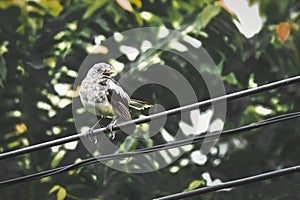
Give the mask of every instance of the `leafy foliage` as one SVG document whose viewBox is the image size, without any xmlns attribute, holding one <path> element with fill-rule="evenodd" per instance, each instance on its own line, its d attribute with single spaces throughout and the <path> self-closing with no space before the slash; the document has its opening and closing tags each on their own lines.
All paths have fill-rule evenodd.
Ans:
<svg viewBox="0 0 300 200">
<path fill-rule="evenodd" d="M 158 1 L 124 0 L 110 1 L 106 0 L 84 1 L 75 0 L 0 1 L 0 90 L 1 102 L 0 107 L 1 119 L 0 153 L 69 135 L 76 132 L 71 110 L 72 98 L 77 98 L 77 91 L 72 87 L 81 63 L 95 45 L 95 37 L 107 38 L 127 30 L 140 27 L 165 27 L 179 31 L 200 42 L 212 57 L 221 74 L 228 93 L 242 89 L 252 87 L 299 74 L 299 30 L 300 14 L 298 1 L 266 0 L 250 0 L 250 3 L 259 3 L 261 15 L 267 17 L 262 30 L 252 38 L 246 39 L 237 29 L 233 22 L 237 15 L 224 6 L 223 1 L 207 0 L 203 1 L 191 0 Z M 295 121 L 291 121 L 257 130 L 241 136 L 220 140 L 207 156 L 202 156 L 204 162 L 198 162 L 200 145 L 194 145 L 170 166 L 158 171 L 144 174 L 133 174 L 116 171 L 101 164 L 88 166 L 62 174 L 2 189 L 2 195 L 4 199 L 47 199 L 51 198 L 62 199 L 145 199 L 200 187 L 279 168 L 299 163 L 299 127 Z M 287 112 L 299 110 L 299 90 L 297 84 L 286 88 L 268 92 L 228 103 L 228 107 L 225 129 L 235 127 Z M 79 141 L 71 144 L 64 145 L 3 161 L 0 161 L 1 169 L 0 176 L 2 180 L 77 162 L 90 156 Z M 279 179 L 221 192 L 208 194 L 194 199 L 292 199 L 299 196 L 297 177 L 284 177 Z M 182 71 L 194 87 L 199 101 L 210 97 L 200 80 L 188 66 L 188 62 L 165 52 L 155 52 L 147 54 L 148 61 L 155 56 L 169 66 Z M 166 142 L 164 137 L 158 136 L 142 141 L 130 136 L 120 136 L 117 142 L 123 151 L 127 151 Z M 148 102 L 160 103 L 169 109 L 178 106 L 172 95 L 167 95 L 163 89 L 156 89 L 156 93 L 149 93 L 155 89 L 154 86 L 147 90 L 138 91 L 135 96 L 147 98 Z M 179 128 L 179 119 L 171 116 L 163 130 L 170 135 Z M 125 56 L 121 56 L 117 61 L 126 64 L 132 62 Z M 98 52 L 103 53 L 108 50 L 102 46 Z M 130 70 L 125 65 L 120 74 Z M 146 134 L 149 130 L 144 127 L 140 127 Z"/>
</svg>

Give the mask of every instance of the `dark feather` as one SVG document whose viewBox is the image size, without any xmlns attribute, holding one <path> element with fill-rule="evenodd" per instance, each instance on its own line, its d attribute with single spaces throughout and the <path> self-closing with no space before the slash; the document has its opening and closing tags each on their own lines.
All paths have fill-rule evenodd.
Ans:
<svg viewBox="0 0 300 200">
<path fill-rule="evenodd" d="M 129 109 L 129 103 L 130 99 L 126 92 L 118 85 L 117 85 L 115 81 L 114 81 L 110 84 L 115 84 L 114 87 L 110 87 L 107 91 L 108 91 L 107 98 L 108 100 L 112 105 L 114 111 L 117 116 L 126 121 L 129 120 L 131 120 L 131 115 Z M 109 79 L 112 80 L 114 79 Z"/>
</svg>

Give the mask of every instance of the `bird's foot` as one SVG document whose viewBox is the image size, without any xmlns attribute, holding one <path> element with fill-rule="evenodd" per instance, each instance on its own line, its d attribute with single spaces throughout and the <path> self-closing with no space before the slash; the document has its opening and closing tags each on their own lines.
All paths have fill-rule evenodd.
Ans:
<svg viewBox="0 0 300 200">
<path fill-rule="evenodd" d="M 85 136 L 85 138 L 87 138 L 92 142 L 96 144 L 97 142 L 97 137 L 96 136 L 92 136 L 93 132 L 93 128 L 94 127 L 90 128 L 86 131 Z"/>
<path fill-rule="evenodd" d="M 113 131 L 112 127 L 113 129 L 113 124 L 109 124 L 107 127 L 107 128 L 112 134 L 112 139 L 116 138 L 115 137 L 115 131 Z"/>
</svg>

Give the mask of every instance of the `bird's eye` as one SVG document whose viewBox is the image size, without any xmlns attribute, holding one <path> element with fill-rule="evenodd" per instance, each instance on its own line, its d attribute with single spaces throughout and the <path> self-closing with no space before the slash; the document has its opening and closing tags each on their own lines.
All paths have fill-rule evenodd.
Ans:
<svg viewBox="0 0 300 200">
<path fill-rule="evenodd" d="M 95 70 L 100 73 L 102 71 L 100 70 L 102 69 L 98 68 Z"/>
</svg>

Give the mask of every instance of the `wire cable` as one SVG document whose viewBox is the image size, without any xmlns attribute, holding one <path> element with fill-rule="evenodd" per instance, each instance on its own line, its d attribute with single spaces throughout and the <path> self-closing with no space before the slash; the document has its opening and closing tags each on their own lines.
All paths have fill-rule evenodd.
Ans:
<svg viewBox="0 0 300 200">
<path fill-rule="evenodd" d="M 227 100 L 228 101 L 255 94 L 285 86 L 299 82 L 300 82 L 300 76 L 294 76 L 296 77 L 289 78 L 271 83 L 260 86 L 255 88 L 243 90 L 222 96 L 207 100 L 191 104 L 173 109 L 158 113 L 128 121 L 120 124 L 114 125 L 111 130 L 115 131 L 124 128 L 133 126 L 152 121 L 150 120 L 160 119 L 164 117 L 178 114 L 182 112 L 186 112 L 197 109 L 202 108 L 209 106 L 213 103 L 219 103 Z M 58 139 L 33 145 L 19 149 L 6 152 L 0 154 L 0 160 L 16 156 L 25 154 L 51 147 L 79 140 L 81 137 L 85 137 L 87 133 L 80 133 Z M 101 134 L 109 132 L 108 127 L 93 130 L 92 136 L 93 135 Z"/>
<path fill-rule="evenodd" d="M 243 178 L 230 181 L 222 183 L 217 185 L 201 188 L 186 192 L 183 192 L 166 196 L 157 198 L 153 199 L 155 200 L 175 200 L 202 194 L 230 188 L 244 185 L 256 182 L 274 178 L 276 177 L 283 176 L 291 174 L 300 172 L 300 165 L 295 165 L 297 166 L 294 166 L 269 172 Z"/>
<path fill-rule="evenodd" d="M 289 113 L 274 117 L 258 122 L 250 124 L 237 128 L 224 131 L 221 134 L 217 132 L 198 136 L 193 138 L 177 141 L 165 144 L 157 145 L 149 148 L 145 148 L 137 150 L 130 152 L 104 155 L 96 157 L 86 159 L 78 163 L 68 165 L 49 170 L 36 173 L 20 177 L 2 181 L 0 183 L 0 188 L 9 186 L 23 182 L 29 181 L 42 178 L 64 172 L 72 170 L 88 165 L 101 161 L 108 161 L 110 160 L 127 158 L 159 151 L 164 150 L 181 147 L 187 145 L 214 140 L 215 139 L 222 138 L 236 134 L 259 128 L 265 126 L 293 119 L 300 117 L 300 112 L 295 112 L 293 113 Z"/>
</svg>

